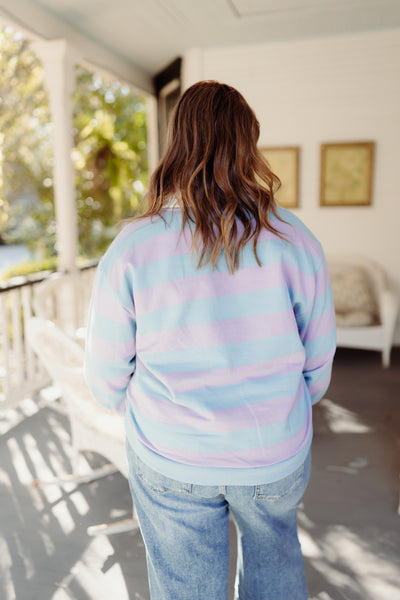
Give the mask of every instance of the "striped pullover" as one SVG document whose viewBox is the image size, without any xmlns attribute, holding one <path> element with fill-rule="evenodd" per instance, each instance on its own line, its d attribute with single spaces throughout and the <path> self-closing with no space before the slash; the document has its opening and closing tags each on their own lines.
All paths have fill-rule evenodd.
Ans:
<svg viewBox="0 0 400 600">
<path fill-rule="evenodd" d="M 128 224 L 114 240 L 99 264 L 93 288 L 86 345 L 86 378 L 93 395 L 100 404 L 125 414 L 128 443 L 148 466 L 168 477 L 190 483 L 206 485 L 254 485 L 278 480 L 290 474 L 303 462 L 309 450 L 312 437 L 312 405 L 322 398 L 329 384 L 336 341 L 335 317 L 330 282 L 323 251 L 318 241 L 297 217 L 283 209 L 278 209 L 285 224 L 272 216 L 271 223 L 286 239 L 263 229 L 258 242 L 259 267 L 255 259 L 251 242 L 245 247 L 239 270 L 231 275 L 222 253 L 214 271 L 210 264 L 197 268 L 196 256 L 192 258 L 190 229 L 181 234 L 181 214 L 179 208 L 169 207 L 163 211 L 164 220 L 159 217 L 139 219 Z"/>
</svg>

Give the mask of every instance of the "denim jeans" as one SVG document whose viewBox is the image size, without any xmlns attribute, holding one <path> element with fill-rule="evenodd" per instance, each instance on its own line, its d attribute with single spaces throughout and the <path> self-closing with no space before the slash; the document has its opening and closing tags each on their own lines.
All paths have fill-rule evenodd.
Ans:
<svg viewBox="0 0 400 600">
<path fill-rule="evenodd" d="M 311 459 L 309 454 L 303 465 L 290 475 L 277 482 L 252 486 L 204 486 L 172 480 L 150 469 L 135 454 L 128 443 L 129 481 L 146 549 L 151 600 L 227 600 L 229 562 L 229 514 L 236 525 L 238 544 L 238 557 L 234 600 L 307 600 L 308 596 L 301 550 L 297 535 L 297 509 L 307 485 L 310 473 Z"/>
</svg>

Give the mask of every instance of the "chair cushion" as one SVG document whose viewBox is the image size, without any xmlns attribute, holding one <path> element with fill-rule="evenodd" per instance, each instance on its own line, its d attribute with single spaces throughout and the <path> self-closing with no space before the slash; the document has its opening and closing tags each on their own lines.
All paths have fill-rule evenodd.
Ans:
<svg viewBox="0 0 400 600">
<path fill-rule="evenodd" d="M 370 312 L 361 310 L 359 311 L 351 311 L 347 313 L 336 313 L 336 323 L 338 327 L 359 327 L 375 325 L 376 321 L 374 317 Z"/>
<path fill-rule="evenodd" d="M 377 307 L 375 299 L 370 287 L 368 278 L 363 268 L 356 266 L 350 266 L 341 271 L 332 273 L 331 278 L 332 288 L 337 322 L 338 326 L 367 326 L 377 324 L 378 320 L 377 313 Z"/>
</svg>

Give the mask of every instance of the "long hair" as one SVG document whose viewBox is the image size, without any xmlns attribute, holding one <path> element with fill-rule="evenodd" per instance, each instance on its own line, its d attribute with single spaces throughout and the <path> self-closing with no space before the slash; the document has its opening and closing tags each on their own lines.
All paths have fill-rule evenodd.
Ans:
<svg viewBox="0 0 400 600">
<path fill-rule="evenodd" d="M 229 271 L 234 272 L 239 266 L 240 256 L 245 245 L 251 240 L 257 264 L 261 265 L 257 252 L 257 240 L 263 227 L 282 237 L 269 221 L 271 212 L 279 219 L 273 194 L 280 186 L 280 179 L 273 173 L 257 148 L 260 129 L 255 115 L 241 94 L 230 86 L 213 81 L 202 81 L 191 86 L 178 101 L 170 120 L 165 154 L 151 178 L 148 193 L 148 209 L 141 217 L 162 216 L 161 212 L 173 195 L 179 205 L 182 217 L 182 232 L 187 224 L 192 229 L 192 252 L 197 254 L 199 268 L 210 261 L 214 270 L 218 259 L 223 250 Z"/>
</svg>

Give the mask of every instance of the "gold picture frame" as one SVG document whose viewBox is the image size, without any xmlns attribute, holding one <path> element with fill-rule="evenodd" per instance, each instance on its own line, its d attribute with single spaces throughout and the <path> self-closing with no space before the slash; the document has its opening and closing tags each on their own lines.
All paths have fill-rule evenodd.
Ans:
<svg viewBox="0 0 400 600">
<path fill-rule="evenodd" d="M 264 147 L 260 148 L 261 153 L 267 161 L 273 173 L 277 175 L 281 181 L 281 186 L 275 196 L 276 201 L 279 206 L 290 209 L 299 207 L 299 162 L 300 148 L 297 146 L 283 146 L 281 147 Z"/>
<path fill-rule="evenodd" d="M 320 206 L 371 206 L 372 200 L 373 169 L 375 149 L 375 143 L 371 141 L 359 142 L 326 143 L 321 145 L 320 202 Z"/>
</svg>

